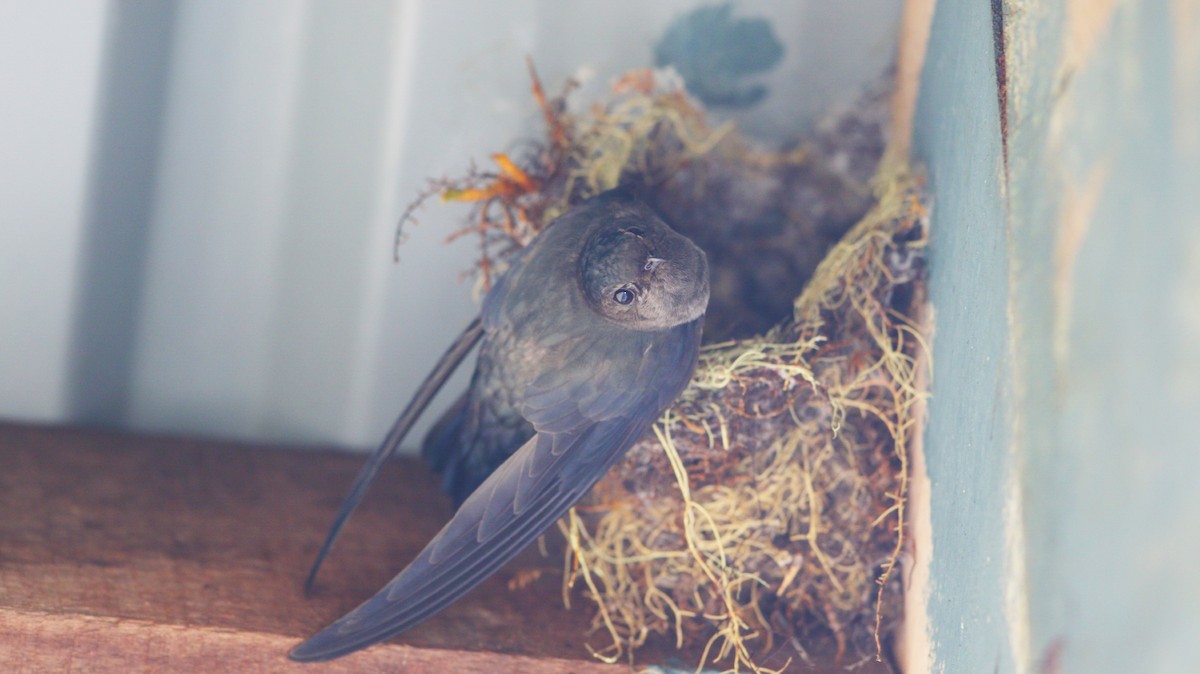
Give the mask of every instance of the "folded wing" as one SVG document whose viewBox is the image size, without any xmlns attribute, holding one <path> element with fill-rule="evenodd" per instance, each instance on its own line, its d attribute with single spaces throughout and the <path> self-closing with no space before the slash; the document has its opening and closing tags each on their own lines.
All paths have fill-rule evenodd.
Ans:
<svg viewBox="0 0 1200 674">
<path fill-rule="evenodd" d="M 538 432 L 477 489 L 415 560 L 371 599 L 294 649 L 289 656 L 302 662 L 335 658 L 396 635 L 431 617 L 483 581 L 545 531 L 590 489 L 625 451 L 642 436 L 687 383 L 696 362 L 700 329 L 700 319 L 647 342 L 639 363 L 629 372 L 603 372 L 592 368 L 588 377 L 563 377 L 532 385 L 527 393 L 525 413 Z"/>
</svg>

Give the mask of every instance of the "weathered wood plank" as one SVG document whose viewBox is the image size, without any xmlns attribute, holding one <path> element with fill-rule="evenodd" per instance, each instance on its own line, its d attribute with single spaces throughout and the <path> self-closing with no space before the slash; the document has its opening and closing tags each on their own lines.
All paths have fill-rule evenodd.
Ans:
<svg viewBox="0 0 1200 674">
<path fill-rule="evenodd" d="M 369 671 L 424 672 L 453 672 L 457 674 L 496 674 L 504 671 L 537 674 L 597 674 L 622 671 L 621 667 L 586 661 L 418 647 L 390 643 L 329 662 L 309 664 L 295 663 L 281 656 L 296 640 L 281 635 L 206 627 L 189 627 L 142 621 L 80 615 L 43 614 L 0 610 L 0 670 L 13 674 L 43 674 L 47 672 L 85 672 L 89 674 L 127 674 L 131 672 L 346 674 Z"/>
<path fill-rule="evenodd" d="M 302 666 L 285 660 L 287 649 L 372 593 L 428 540 L 451 510 L 429 473 L 416 461 L 396 461 L 371 497 L 349 526 L 310 599 L 300 591 L 304 575 L 342 493 L 357 469 L 361 458 L 329 452 L 288 452 L 211 442 L 0 425 L 0 609 L 0 671 L 135 671 L 340 672 L 400 663 L 408 671 L 617 671 L 590 659 L 584 644 L 588 620 L 585 606 L 569 612 L 562 607 L 560 557 L 529 554 L 443 614 L 400 638 L 404 645 L 390 645 L 326 665 Z M 523 589 L 509 590 L 508 582 L 528 571 L 542 575 Z"/>
<path fill-rule="evenodd" d="M 607 647 L 603 634 L 588 635 L 592 606 L 580 596 L 570 611 L 562 603 L 562 557 L 557 534 L 548 537 L 549 555 L 530 550 L 440 615 L 388 643 L 331 663 L 301 665 L 285 659 L 288 649 L 375 592 L 418 552 L 450 516 L 451 508 L 432 474 L 414 458 L 393 461 L 345 530 L 311 597 L 304 597 L 301 584 L 337 506 L 363 458 L 331 451 L 288 451 L 233 443 L 0 424 L 0 672 L 347 672 L 351 671 L 580 673 L 629 671 L 628 664 L 606 665 L 590 657 L 588 646 Z M 638 651 L 636 663 L 677 662 L 689 670 L 700 659 L 698 650 L 679 653 L 664 639 Z M 791 671 L 834 672 L 841 667 L 806 669 L 794 657 Z M 885 672 L 871 663 L 860 672 Z M 772 663 L 788 657 L 780 651 Z"/>
</svg>

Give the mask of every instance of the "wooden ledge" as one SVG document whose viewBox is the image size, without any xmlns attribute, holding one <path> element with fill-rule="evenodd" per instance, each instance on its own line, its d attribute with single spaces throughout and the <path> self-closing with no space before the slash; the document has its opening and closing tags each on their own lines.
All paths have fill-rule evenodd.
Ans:
<svg viewBox="0 0 1200 674">
<path fill-rule="evenodd" d="M 584 644 L 588 621 L 585 605 L 568 612 L 561 602 L 561 558 L 528 553 L 459 603 L 392 643 L 327 663 L 303 665 L 285 659 L 289 648 L 371 595 L 415 555 L 452 512 L 431 474 L 417 460 L 394 461 L 348 526 L 323 572 L 313 597 L 304 597 L 301 582 L 338 504 L 363 458 L 330 451 L 285 451 L 228 443 L 0 424 L 0 644 L 0 672 L 325 672 L 378 671 L 386 664 L 401 671 L 601 673 L 629 670 L 591 660 Z M 518 575 L 537 579 L 518 589 L 507 587 Z"/>
<path fill-rule="evenodd" d="M 329 663 L 299 664 L 285 658 L 289 648 L 370 596 L 413 558 L 452 512 L 433 475 L 417 460 L 392 461 L 345 530 L 321 574 L 315 596 L 305 597 L 301 585 L 334 513 L 364 459 L 332 451 L 290 451 L 223 442 L 0 424 L 0 673 L 82 671 L 101 674 L 134 672 L 287 672 L 312 674 L 364 671 L 560 674 L 597 674 L 631 671 L 627 664 L 605 665 L 588 656 L 587 644 L 606 646 L 604 634 L 587 635 L 592 606 L 578 597 L 574 611 L 563 608 L 561 554 L 552 550 L 545 558 L 532 549 L 441 614 L 392 641 Z M 675 662 L 690 672 L 700 653 L 678 653 L 665 641 L 638 651 L 637 663 Z M 836 672 L 840 667 L 809 669 L 795 663 L 791 671 Z M 887 672 L 871 663 L 859 673 Z"/>
<path fill-rule="evenodd" d="M 493 674 L 504 672 L 603 674 L 623 671 L 621 667 L 568 659 L 416 647 L 399 644 L 386 644 L 331 662 L 311 664 L 292 663 L 282 655 L 297 642 L 293 637 L 223 628 L 190 627 L 119 618 L 0 610 L 0 668 L 6 672 L 87 672 L 91 674 L 126 674 L 130 672 L 277 672 L 347 674 L 369 671 L 426 672 L 452 672 L 466 674 Z"/>
</svg>

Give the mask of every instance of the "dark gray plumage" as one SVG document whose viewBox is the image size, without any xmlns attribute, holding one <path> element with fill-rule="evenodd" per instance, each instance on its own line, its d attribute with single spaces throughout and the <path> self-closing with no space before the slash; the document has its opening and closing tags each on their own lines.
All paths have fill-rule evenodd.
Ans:
<svg viewBox="0 0 1200 674">
<path fill-rule="evenodd" d="M 525 249 L 485 299 L 480 318 L 472 322 L 439 363 L 356 480 L 312 569 L 309 585 L 346 519 L 361 499 L 372 478 L 451 371 L 482 335 L 483 341 L 472 386 L 432 430 L 425 443 L 425 453 L 444 475 L 446 487 L 461 505 L 453 518 L 408 567 L 372 598 L 296 648 L 289 657 L 303 661 L 332 659 L 383 640 L 426 620 L 488 577 L 535 539 L 584 494 L 636 442 L 686 385 L 695 366 L 708 296 L 708 272 L 705 254 L 655 216 L 646 206 L 621 192 L 610 192 L 584 202 L 556 220 Z"/>
</svg>

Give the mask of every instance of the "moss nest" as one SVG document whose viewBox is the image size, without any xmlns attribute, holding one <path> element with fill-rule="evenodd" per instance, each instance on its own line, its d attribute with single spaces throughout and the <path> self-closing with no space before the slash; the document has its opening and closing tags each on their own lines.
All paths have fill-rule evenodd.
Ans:
<svg viewBox="0 0 1200 674">
<path fill-rule="evenodd" d="M 810 640 L 832 640 L 840 660 L 880 656 L 882 640 L 900 617 L 900 587 L 896 566 L 903 550 L 908 447 L 914 431 L 913 407 L 922 399 L 919 372 L 929 357 L 914 317 L 923 305 L 925 214 L 920 183 L 902 162 L 885 157 L 889 91 L 887 80 L 867 89 L 854 106 L 832 113 L 805 137 L 771 149 L 742 136 L 732 125 L 714 125 L 672 72 L 639 70 L 618 80 L 609 99 L 574 113 L 567 107 L 570 85 L 559 98 L 548 99 L 534 75 L 534 95 L 544 112 L 547 134 L 516 157 L 495 154 L 496 169 L 435 181 L 407 215 L 428 195 L 475 203 L 469 225 L 452 236 L 478 236 L 481 288 L 505 266 L 505 259 L 571 204 L 619 185 L 633 190 L 709 254 L 713 288 L 702 353 L 691 385 L 643 439 L 559 525 L 567 540 L 564 595 L 578 586 L 595 606 L 596 655 L 610 661 L 632 653 L 655 634 L 682 646 L 704 644 L 704 660 L 735 670 L 762 670 L 782 652 L 803 659 Z"/>
</svg>

